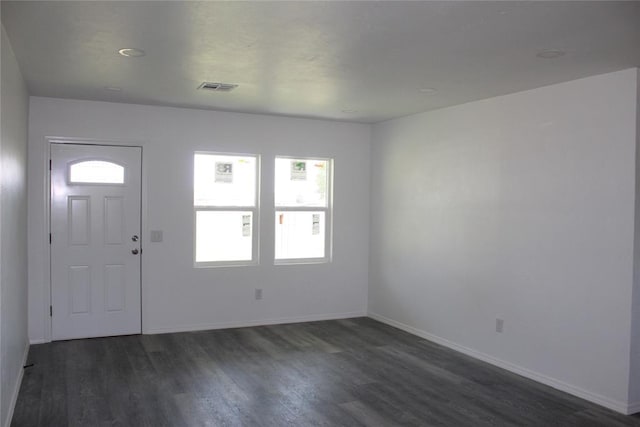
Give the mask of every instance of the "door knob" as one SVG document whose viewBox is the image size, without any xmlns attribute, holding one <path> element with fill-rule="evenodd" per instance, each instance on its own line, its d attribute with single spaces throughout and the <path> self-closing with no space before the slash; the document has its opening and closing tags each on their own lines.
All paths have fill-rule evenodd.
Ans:
<svg viewBox="0 0 640 427">
<path fill-rule="evenodd" d="M 140 252 L 139 251 L 136 247 L 136 249 L 134 249 L 130 252 L 132 252 L 132 254 L 136 255 Z"/>
<path fill-rule="evenodd" d="M 132 237 L 132 241 L 134 242 L 138 241 L 139 237 L 137 235 L 133 235 Z"/>
</svg>

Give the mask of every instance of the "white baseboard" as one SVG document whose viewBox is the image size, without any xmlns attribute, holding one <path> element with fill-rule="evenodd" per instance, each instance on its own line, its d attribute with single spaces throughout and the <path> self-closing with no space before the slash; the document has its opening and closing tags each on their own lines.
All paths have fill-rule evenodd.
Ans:
<svg viewBox="0 0 640 427">
<path fill-rule="evenodd" d="M 42 344 L 46 343 L 51 342 L 50 340 L 46 340 L 43 338 L 39 338 L 37 339 L 30 339 L 29 344 L 30 342 L 30 345 Z"/>
<path fill-rule="evenodd" d="M 627 415 L 634 414 L 640 412 L 640 402 L 637 402 L 627 405 L 627 409 L 626 413 Z"/>
<path fill-rule="evenodd" d="M 29 348 L 29 343 L 25 347 L 23 355 L 22 362 L 19 368 L 20 369 L 18 375 L 14 388 L 9 406 L 7 417 L 5 421 L 5 427 L 10 427 L 18 397 L 24 373 L 24 368 L 23 368 L 26 364 Z"/>
<path fill-rule="evenodd" d="M 640 411 L 640 402 L 630 405 L 624 402 L 620 402 L 561 381 L 553 378 L 475 350 L 458 344 L 425 331 L 402 323 L 375 313 L 369 311 L 368 316 L 374 319 L 407 332 L 475 358 L 559 390 L 587 400 L 591 402 L 623 414 L 628 415 Z"/>
<path fill-rule="evenodd" d="M 294 317 L 275 318 L 269 319 L 246 321 L 215 322 L 211 323 L 181 325 L 173 327 L 148 328 L 144 328 L 143 334 L 156 334 L 167 333 L 186 332 L 208 330 L 259 326 L 292 323 L 307 322 L 316 321 L 331 320 L 361 317 L 367 316 L 366 312 L 348 312 L 346 313 L 335 313 Z"/>
</svg>

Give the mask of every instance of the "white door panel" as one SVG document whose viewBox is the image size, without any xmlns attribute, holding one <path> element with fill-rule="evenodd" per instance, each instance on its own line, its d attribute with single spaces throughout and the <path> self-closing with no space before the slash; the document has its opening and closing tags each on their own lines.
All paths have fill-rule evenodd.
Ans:
<svg viewBox="0 0 640 427">
<path fill-rule="evenodd" d="M 140 256 L 141 149 L 137 147 L 122 147 L 68 144 L 51 144 L 51 220 L 52 336 L 54 340 L 141 333 L 140 301 Z"/>
</svg>

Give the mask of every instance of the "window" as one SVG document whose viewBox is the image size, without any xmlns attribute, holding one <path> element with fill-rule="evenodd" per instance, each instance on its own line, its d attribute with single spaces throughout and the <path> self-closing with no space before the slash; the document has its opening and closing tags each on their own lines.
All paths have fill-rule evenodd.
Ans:
<svg viewBox="0 0 640 427">
<path fill-rule="evenodd" d="M 245 265 L 256 264 L 258 259 L 257 247 L 258 201 L 258 156 L 248 155 L 236 155 L 205 153 L 195 153 L 194 159 L 195 266 Z"/>
<path fill-rule="evenodd" d="M 329 261 L 331 229 L 331 172 L 332 160 L 326 159 L 310 159 L 275 157 L 275 263 L 282 264 L 316 262 L 325 262 Z"/>
<path fill-rule="evenodd" d="M 84 161 L 73 163 L 69 166 L 69 183 L 110 184 L 124 184 L 124 167 L 114 163 L 105 161 L 92 160 L 90 161 Z"/>
</svg>

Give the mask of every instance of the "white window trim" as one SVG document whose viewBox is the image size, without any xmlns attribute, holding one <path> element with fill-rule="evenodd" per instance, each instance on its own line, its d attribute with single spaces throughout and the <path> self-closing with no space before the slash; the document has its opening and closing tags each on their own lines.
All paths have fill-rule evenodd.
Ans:
<svg viewBox="0 0 640 427">
<path fill-rule="evenodd" d="M 273 203 L 274 205 L 272 226 L 276 225 L 276 212 L 280 211 L 285 212 L 300 212 L 323 211 L 325 214 L 325 256 L 316 258 L 296 258 L 276 259 L 274 250 L 274 265 L 290 265 L 313 264 L 326 264 L 332 262 L 333 224 L 333 182 L 334 159 L 320 156 L 314 157 L 283 155 L 276 155 L 273 159 L 274 166 L 276 159 L 307 160 L 318 160 L 327 161 L 328 166 L 327 177 L 328 181 L 327 190 L 327 206 L 298 206 L 294 207 L 280 206 L 275 205 L 275 168 L 273 178 L 274 186 Z M 274 240 L 273 244 L 275 250 L 275 229 L 274 232 Z"/>
<path fill-rule="evenodd" d="M 192 155 L 193 170 L 195 171 L 195 155 L 200 154 L 207 155 L 230 156 L 252 157 L 256 159 L 256 186 L 254 206 L 196 206 L 195 201 L 195 190 L 194 192 L 195 181 L 192 176 L 193 235 L 193 262 L 195 268 L 229 267 L 254 266 L 259 265 L 260 223 L 260 188 L 261 166 L 261 156 L 258 154 L 236 153 L 201 151 L 195 151 Z M 239 211 L 252 211 L 252 260 L 225 261 L 204 261 L 200 262 L 196 261 L 197 224 L 196 217 L 198 211 L 216 211 L 220 212 Z"/>
</svg>

